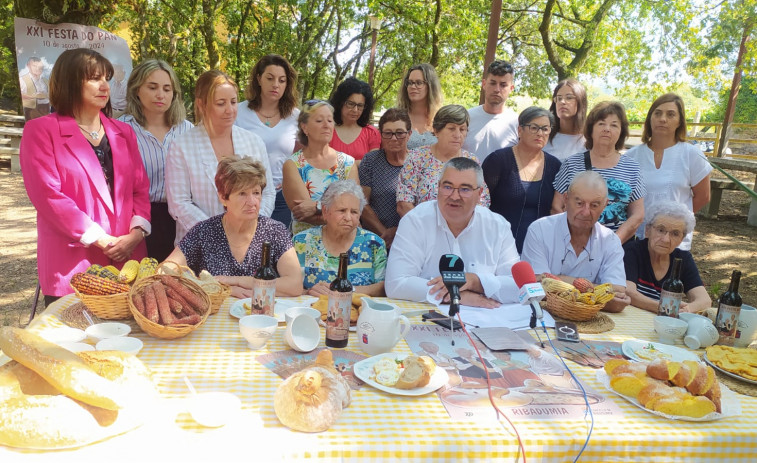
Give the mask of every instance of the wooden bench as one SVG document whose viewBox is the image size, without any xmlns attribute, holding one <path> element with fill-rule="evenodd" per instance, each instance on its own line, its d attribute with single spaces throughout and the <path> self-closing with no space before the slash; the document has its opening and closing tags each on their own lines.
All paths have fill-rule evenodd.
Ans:
<svg viewBox="0 0 757 463">
<path fill-rule="evenodd" d="M 25 123 L 25 117 L 21 115 L 2 113 L 0 115 L 0 126 L 12 127 L 23 128 Z"/>
<path fill-rule="evenodd" d="M 711 178 L 710 181 L 711 190 L 710 195 L 710 202 L 701 209 L 698 214 L 708 218 L 717 218 L 723 190 L 740 190 L 736 183 L 729 179 Z M 734 170 L 744 172 L 748 172 L 757 174 L 757 161 L 743 159 L 721 158 L 708 157 L 710 162 L 725 170 Z M 747 224 L 757 227 L 757 199 L 752 198 L 747 219 Z M 741 182 L 753 190 L 757 184 L 757 176 L 754 183 Z"/>
<path fill-rule="evenodd" d="M 11 127 L 0 127 L 0 139 L 4 139 L 8 140 L 0 150 L 0 154 L 10 155 L 11 165 L 11 172 L 20 172 L 20 167 L 19 156 L 20 142 L 23 132 L 23 128 Z"/>
</svg>

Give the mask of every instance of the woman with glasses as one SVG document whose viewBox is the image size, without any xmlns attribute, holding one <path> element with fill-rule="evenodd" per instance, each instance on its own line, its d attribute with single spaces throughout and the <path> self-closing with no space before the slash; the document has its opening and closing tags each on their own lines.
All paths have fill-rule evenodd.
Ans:
<svg viewBox="0 0 757 463">
<path fill-rule="evenodd" d="M 150 183 L 151 220 L 152 232 L 145 240 L 148 255 L 162 262 L 173 251 L 176 228 L 176 223 L 168 211 L 164 174 L 167 151 L 174 140 L 194 127 L 186 118 L 186 112 L 182 100 L 180 84 L 172 68 L 164 60 L 148 59 L 133 69 L 128 80 L 126 98 L 126 113 L 118 119 L 131 126 L 135 133 L 140 152 Z"/>
<path fill-rule="evenodd" d="M 408 143 L 408 149 L 412 149 L 433 144 L 436 140 L 432 128 L 432 122 L 443 101 L 443 97 L 439 79 L 433 65 L 423 63 L 411 67 L 405 75 L 397 100 L 397 107 L 408 111 L 411 120 L 412 130 Z"/>
<path fill-rule="evenodd" d="M 543 151 L 554 121 L 552 113 L 543 108 L 532 106 L 521 112 L 518 118 L 518 143 L 514 146 L 498 150 L 489 155 L 483 163 L 484 178 L 491 195 L 491 210 L 500 214 L 509 222 L 514 236 L 518 253 L 522 252 L 523 243 L 529 226 L 536 219 L 549 215 L 554 195 L 553 182 L 561 164 L 557 158 Z"/>
<path fill-rule="evenodd" d="M 632 238 L 644 218 L 644 199 L 646 189 L 638 162 L 628 156 L 622 156 L 618 150 L 622 149 L 629 132 L 628 123 L 623 105 L 618 102 L 609 102 L 605 101 L 596 105 L 588 115 L 584 130 L 587 151 L 570 156 L 563 163 L 553 183 L 555 190 L 552 206 L 552 213 L 562 213 L 565 209 L 564 194 L 575 175 L 586 170 L 594 170 L 604 178 L 607 184 L 609 202 L 601 214 L 599 222 L 616 232 L 622 243 Z"/>
<path fill-rule="evenodd" d="M 381 144 L 381 138 L 378 130 L 370 124 L 372 115 L 374 101 L 371 89 L 368 84 L 353 77 L 348 77 L 337 88 L 331 98 L 331 103 L 334 108 L 334 118 L 336 125 L 330 145 L 333 149 L 351 156 L 359 163 L 367 152 L 379 148 Z"/>
<path fill-rule="evenodd" d="M 469 116 L 467 110 L 459 105 L 446 105 L 436 113 L 433 123 L 433 131 L 438 140 L 434 144 L 409 151 L 407 158 L 400 172 L 396 195 L 398 215 L 403 216 L 419 204 L 426 201 L 437 199 L 439 178 L 445 163 L 455 157 L 465 157 L 478 161 L 475 155 L 462 149 L 462 145 L 466 137 L 469 123 Z M 489 207 L 490 202 L 488 188 L 484 187 L 484 191 L 480 202 L 482 206 Z"/>
<path fill-rule="evenodd" d="M 375 234 L 359 227 L 361 211 L 366 202 L 359 185 L 350 180 L 332 182 L 326 189 L 322 196 L 324 225 L 310 228 L 295 235 L 293 241 L 300 265 L 304 270 L 304 279 L 303 284 L 306 294 L 317 296 L 329 294 L 329 284 L 336 278 L 340 253 L 347 253 L 349 257 L 348 277 L 355 291 L 372 296 L 383 296 L 387 254 L 383 240 Z"/>
<path fill-rule="evenodd" d="M 634 306 L 657 313 L 662 283 L 670 276 L 673 259 L 678 258 L 682 260 L 679 278 L 683 283 L 687 301 L 681 303 L 680 310 L 684 312 L 701 312 L 711 306 L 711 300 L 702 282 L 692 255 L 689 251 L 678 248 L 685 236 L 694 230 L 695 216 L 685 204 L 673 201 L 659 201 L 646 209 L 646 238 L 629 242 L 624 246 L 625 250 L 624 264 L 627 282 L 626 291 Z"/>
<path fill-rule="evenodd" d="M 322 212 L 321 197 L 327 186 L 336 181 L 348 179 L 359 182 L 354 158 L 344 153 L 336 151 L 328 145 L 333 136 L 334 126 L 333 108 L 328 102 L 320 100 L 310 100 L 305 103 L 298 118 L 298 141 L 304 147 L 295 153 L 283 165 L 283 193 L 293 217 L 291 227 L 294 235 L 313 226 L 325 224 Z"/>
<path fill-rule="evenodd" d="M 683 203 L 690 211 L 697 213 L 710 199 L 710 173 L 713 169 L 700 149 L 685 140 L 687 130 L 685 116 L 684 103 L 680 96 L 670 93 L 660 97 L 653 102 L 646 117 L 642 134 L 642 144 L 630 149 L 625 155 L 639 162 L 647 187 L 648 193 L 645 204 L 650 205 L 662 200 L 669 199 Z M 681 249 L 690 250 L 693 233 L 693 229 L 680 244 Z M 642 226 L 637 230 L 637 236 L 643 239 L 646 227 Z"/>
<path fill-rule="evenodd" d="M 553 129 L 550 134 L 548 143 L 544 146 L 544 151 L 556 157 L 561 161 L 573 154 L 585 151 L 585 138 L 583 134 L 583 128 L 587 111 L 587 95 L 584 86 L 572 77 L 559 82 L 555 88 L 550 109 L 555 121 Z"/>
<path fill-rule="evenodd" d="M 384 113 L 379 121 L 379 129 L 382 139 L 381 149 L 372 151 L 365 156 L 360 164 L 358 169 L 360 181 L 367 203 L 361 215 L 361 220 L 365 228 L 377 234 L 385 241 L 387 248 L 391 246 L 400 218 L 397 212 L 396 193 L 398 178 L 407 155 L 408 134 L 411 129 L 411 122 L 406 110 L 395 108 L 391 108 Z"/>
<path fill-rule="evenodd" d="M 259 136 L 265 144 L 271 170 L 271 175 L 276 193 L 275 206 L 271 217 L 289 226 L 291 215 L 283 196 L 282 187 L 283 180 L 282 167 L 284 163 L 295 151 L 297 127 L 299 93 L 297 89 L 297 73 L 288 61 L 280 55 L 272 54 L 262 57 L 251 70 L 245 94 L 247 100 L 240 104 L 235 124 Z"/>
</svg>

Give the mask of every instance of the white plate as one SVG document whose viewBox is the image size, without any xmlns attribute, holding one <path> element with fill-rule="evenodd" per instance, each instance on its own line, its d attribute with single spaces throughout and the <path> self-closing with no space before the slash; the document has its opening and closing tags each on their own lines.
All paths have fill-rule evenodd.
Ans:
<svg viewBox="0 0 757 463">
<path fill-rule="evenodd" d="M 671 361 L 676 361 L 680 362 L 685 360 L 700 361 L 699 357 L 694 353 L 682 348 L 660 343 L 640 340 L 629 340 L 622 343 L 621 349 L 623 354 L 630 359 L 637 361 L 651 361 L 655 358 L 652 353 L 647 359 L 642 352 L 641 356 L 638 351 L 647 351 L 650 346 L 661 353 L 661 358 Z"/>
<path fill-rule="evenodd" d="M 392 353 L 388 353 L 380 354 L 361 361 L 354 364 L 353 371 L 357 377 L 366 383 L 378 389 L 392 394 L 406 396 L 418 396 L 427 394 L 435 391 L 448 383 L 449 377 L 445 369 L 437 366 L 427 386 L 413 389 L 400 389 L 383 385 L 370 378 L 374 374 L 373 365 L 380 360 L 384 358 L 389 358 L 393 360 L 401 360 L 407 357 L 409 354 Z"/>
<path fill-rule="evenodd" d="M 717 365 L 711 362 L 707 357 L 706 352 L 703 357 L 703 359 L 707 364 L 711 366 L 716 370 L 726 375 L 741 381 L 747 382 L 748 383 L 757 385 L 757 381 L 752 380 L 748 378 L 741 376 L 723 369 Z"/>
<path fill-rule="evenodd" d="M 320 327 L 326 328 L 326 323 L 321 319 L 320 318 L 318 322 Z M 358 326 L 356 325 L 351 325 L 349 329 L 350 332 L 355 332 L 357 331 L 356 327 Z"/>
<path fill-rule="evenodd" d="M 721 413 L 713 412 L 703 417 L 697 418 L 683 416 L 671 415 L 648 409 L 641 404 L 636 398 L 631 397 L 621 394 L 610 387 L 610 379 L 604 369 L 599 369 L 596 373 L 597 380 L 605 386 L 610 391 L 638 407 L 652 414 L 674 420 L 689 421 L 712 421 L 734 416 L 740 415 L 742 411 L 740 401 L 736 394 L 723 384 L 720 384 L 721 390 Z"/>
<path fill-rule="evenodd" d="M 67 342 L 79 342 L 85 339 L 87 336 L 83 330 L 66 326 L 49 329 L 39 332 L 39 335 L 47 340 L 56 344 Z"/>
<path fill-rule="evenodd" d="M 319 298 L 317 298 L 310 296 L 306 296 L 299 300 L 277 298 L 275 302 L 274 311 L 274 315 L 280 323 L 285 322 L 285 313 L 289 308 L 303 306 L 308 307 Z M 232 304 L 229 310 L 230 315 L 236 318 L 240 318 L 249 314 L 244 308 L 244 304 L 251 305 L 251 298 L 244 299 L 241 299 Z"/>
</svg>

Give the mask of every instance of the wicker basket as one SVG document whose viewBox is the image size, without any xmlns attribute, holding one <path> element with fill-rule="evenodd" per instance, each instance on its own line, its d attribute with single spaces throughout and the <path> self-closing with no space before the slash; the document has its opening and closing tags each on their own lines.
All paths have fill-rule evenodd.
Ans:
<svg viewBox="0 0 757 463">
<path fill-rule="evenodd" d="M 138 280 L 134 285 L 129 293 L 128 302 L 128 306 L 135 320 L 141 329 L 146 333 L 154 337 L 165 339 L 176 339 L 187 335 L 203 324 L 206 320 L 210 313 L 210 299 L 206 292 L 198 285 L 186 277 L 178 276 L 172 276 L 180 281 L 183 285 L 203 299 L 205 310 L 201 317 L 201 321 L 196 325 L 179 325 L 165 326 L 151 321 L 139 312 L 135 306 L 132 299 L 132 295 L 141 293 L 145 286 L 161 279 L 162 275 L 155 275 Z"/>
<path fill-rule="evenodd" d="M 211 280 L 208 281 L 199 279 L 192 270 L 187 266 L 180 265 L 171 261 L 165 261 L 158 266 L 156 273 L 165 275 L 182 276 L 192 279 L 196 283 L 201 286 L 203 290 L 207 293 L 210 298 L 211 304 L 211 309 L 210 314 L 212 315 L 218 312 L 223 302 L 231 294 L 231 287 L 225 284 Z"/>
<path fill-rule="evenodd" d="M 117 293 L 118 294 L 104 296 L 98 295 L 88 295 L 80 293 L 76 288 L 73 288 L 76 295 L 93 314 L 102 319 L 112 320 L 117 319 L 130 319 L 132 316 L 129 307 L 129 292 Z"/>
<path fill-rule="evenodd" d="M 605 305 L 604 303 L 591 305 L 579 302 L 568 301 L 552 293 L 546 292 L 547 309 L 553 316 L 557 316 L 564 319 L 572 321 L 587 321 L 594 317 Z"/>
</svg>

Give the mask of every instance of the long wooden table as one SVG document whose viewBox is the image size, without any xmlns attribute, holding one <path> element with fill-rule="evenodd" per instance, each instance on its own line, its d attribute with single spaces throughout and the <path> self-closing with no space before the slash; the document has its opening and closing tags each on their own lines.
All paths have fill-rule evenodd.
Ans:
<svg viewBox="0 0 757 463">
<path fill-rule="evenodd" d="M 237 320 L 227 314 L 233 299 L 229 298 L 216 315 L 187 337 L 171 341 L 155 339 L 140 332 L 133 334 L 146 344 L 139 356 L 152 370 L 164 401 L 145 425 L 129 433 L 78 449 L 46 452 L 0 448 L 0 461 L 159 461 L 319 461 L 496 462 L 522 461 L 514 435 L 506 422 L 451 420 L 436 394 L 413 398 L 393 396 L 366 385 L 353 393 L 353 401 L 333 427 L 320 435 L 292 432 L 279 423 L 273 411 L 273 394 L 282 380 L 254 359 L 258 355 L 287 349 L 281 325 L 265 349 L 250 352 L 239 332 Z M 595 370 L 568 362 L 572 370 L 589 386 L 617 404 L 623 410 L 623 419 L 597 417 L 591 440 L 580 461 L 591 462 L 629 461 L 680 462 L 754 462 L 757 455 L 757 398 L 739 395 L 743 412 L 740 416 L 709 422 L 696 423 L 668 420 L 648 413 L 611 394 L 597 380 Z M 572 462 L 583 444 L 589 427 L 584 420 L 547 420 L 527 419 L 515 422 L 524 443 L 528 461 Z M 185 411 L 186 390 L 182 378 L 187 374 L 200 391 L 230 391 L 241 398 L 244 410 L 238 421 L 217 429 L 201 428 Z M 598 335 L 582 335 L 588 339 L 622 341 L 633 338 L 655 340 L 651 313 L 628 307 L 623 313 L 611 315 L 617 326 L 613 331 Z M 28 329 L 37 331 L 62 324 L 56 315 L 78 300 L 67 295 L 39 315 Z M 404 309 L 419 309 L 427 305 L 395 301 Z M 409 353 L 408 345 L 402 340 L 394 351 Z M 348 349 L 357 349 L 353 334 Z"/>
</svg>

